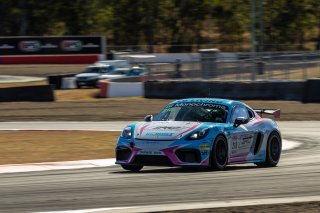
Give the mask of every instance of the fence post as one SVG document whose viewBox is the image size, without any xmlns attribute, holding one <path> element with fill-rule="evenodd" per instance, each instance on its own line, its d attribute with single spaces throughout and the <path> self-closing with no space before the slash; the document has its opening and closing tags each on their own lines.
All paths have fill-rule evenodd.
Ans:
<svg viewBox="0 0 320 213">
<path fill-rule="evenodd" d="M 198 51 L 200 54 L 201 65 L 202 75 L 203 78 L 211 78 L 216 76 L 217 75 L 216 71 L 217 71 L 217 57 L 220 51 L 219 49 L 199 49 Z"/>
</svg>

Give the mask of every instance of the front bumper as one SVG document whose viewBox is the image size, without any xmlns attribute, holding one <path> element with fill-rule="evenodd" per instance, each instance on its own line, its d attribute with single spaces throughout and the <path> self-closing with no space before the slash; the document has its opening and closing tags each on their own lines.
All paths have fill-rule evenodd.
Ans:
<svg viewBox="0 0 320 213">
<path fill-rule="evenodd" d="M 128 141 L 123 143 L 119 142 L 116 148 L 116 164 L 132 165 L 155 166 L 209 166 L 210 144 L 206 141 L 200 141 L 180 143 L 176 141 L 146 141 L 137 140 L 128 143 Z"/>
</svg>

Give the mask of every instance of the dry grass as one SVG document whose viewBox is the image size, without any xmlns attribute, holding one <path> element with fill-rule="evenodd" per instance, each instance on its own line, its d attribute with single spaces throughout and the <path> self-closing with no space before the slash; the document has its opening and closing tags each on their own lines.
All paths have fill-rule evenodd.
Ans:
<svg viewBox="0 0 320 213">
<path fill-rule="evenodd" d="M 84 70 L 88 65 L 89 64 L 26 64 L 22 65 L 0 65 L 0 75 L 7 75 L 26 76 L 30 76 L 45 77 L 49 75 L 56 74 L 67 74 L 78 73 Z"/>
<path fill-rule="evenodd" d="M 255 76 L 257 80 L 287 80 L 285 79 L 294 80 L 302 80 L 306 78 L 316 78 L 320 77 L 320 66 L 318 67 L 301 69 L 301 68 L 295 70 L 291 70 L 287 72 L 284 70 L 279 70 L 267 71 L 262 75 L 257 75 Z M 252 73 L 241 73 L 237 74 L 231 74 L 219 75 L 219 76 L 214 79 L 216 80 L 237 80 L 235 79 L 242 80 L 251 80 L 252 78 Z"/>
<path fill-rule="evenodd" d="M 66 161 L 79 160 L 94 159 L 113 158 L 115 145 L 120 132 L 111 131 L 109 132 L 85 131 L 0 131 L 1 136 L 0 139 L 0 164 L 13 164 L 30 163 L 43 162 Z"/>
<path fill-rule="evenodd" d="M 99 101 L 101 100 L 97 98 L 97 96 L 99 93 L 99 89 L 72 89 L 68 90 L 55 90 L 55 97 L 57 102 L 61 102 L 78 101 Z"/>
<path fill-rule="evenodd" d="M 8 83 L 0 83 L 0 88 L 16 87 L 27 86 L 45 85 L 49 84 L 46 82 L 48 81 L 33 81 L 31 82 L 24 82 Z"/>
<path fill-rule="evenodd" d="M 67 101 L 65 97 L 64 101 L 50 102 L 9 102 L 0 104 L 0 121 L 99 121 L 134 120 L 141 121 L 146 115 L 151 114 L 155 115 L 167 104 L 173 100 L 165 99 L 147 99 L 138 97 L 136 98 L 121 98 L 99 99 L 96 101 L 83 101 L 79 100 Z M 253 108 L 277 108 L 282 110 L 280 120 L 320 120 L 320 103 L 310 103 L 306 104 L 294 101 L 274 101 L 257 100 L 253 101 L 243 101 Z"/>
</svg>

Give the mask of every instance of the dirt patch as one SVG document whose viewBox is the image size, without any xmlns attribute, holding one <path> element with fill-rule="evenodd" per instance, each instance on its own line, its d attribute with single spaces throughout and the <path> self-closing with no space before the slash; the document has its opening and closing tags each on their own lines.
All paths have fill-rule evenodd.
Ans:
<svg viewBox="0 0 320 213">
<path fill-rule="evenodd" d="M 113 131 L 108 132 L 86 131 L 0 131 L 0 164 L 11 164 L 32 163 L 43 162 L 66 161 L 79 160 L 113 158 L 114 156 L 114 149 L 118 138 L 121 132 Z"/>
<path fill-rule="evenodd" d="M 2 103 L 0 105 L 0 121 L 109 121 L 134 120 L 141 121 L 146 115 L 151 114 L 155 115 L 167 104 L 173 100 L 161 99 L 129 98 L 92 99 L 91 96 L 97 91 L 88 89 L 89 90 L 80 90 L 81 92 L 86 93 L 89 97 L 84 97 L 79 94 L 79 97 L 75 95 L 71 98 L 66 94 L 70 91 L 62 91 L 56 94 L 58 102 L 24 102 Z M 281 109 L 282 111 L 280 120 L 320 120 L 320 104 L 305 104 L 293 101 L 243 101 L 253 108 L 272 108 Z"/>
<path fill-rule="evenodd" d="M 84 101 L 101 101 L 101 99 L 97 98 L 99 95 L 99 89 L 94 88 L 91 88 L 87 89 L 78 89 L 60 90 L 55 90 L 55 97 L 57 102 L 65 102 Z"/>
<path fill-rule="evenodd" d="M 0 88 L 18 87 L 25 86 L 33 86 L 42 85 L 46 85 L 48 84 L 47 81 L 34 81 L 30 82 L 24 82 L 8 83 L 0 83 Z"/>
<path fill-rule="evenodd" d="M 206 209 L 188 210 L 170 211 L 166 211 L 166 213 L 220 213 L 271 213 L 269 212 L 278 213 L 302 213 L 300 212 L 309 213 L 318 213 L 320 209 L 320 202 L 306 202 L 302 203 L 296 203 L 282 204 L 260 205 L 252 206 L 234 207 L 222 208 Z"/>
<path fill-rule="evenodd" d="M 85 69 L 88 65 L 89 64 L 60 64 L 54 65 L 56 64 L 49 64 L 51 65 L 46 64 L 32 65 L 24 64 L 26 65 L 0 65 L 0 75 L 7 75 L 26 76 L 30 76 L 45 77 L 49 75 L 58 74 L 70 74 L 79 73 Z"/>
</svg>

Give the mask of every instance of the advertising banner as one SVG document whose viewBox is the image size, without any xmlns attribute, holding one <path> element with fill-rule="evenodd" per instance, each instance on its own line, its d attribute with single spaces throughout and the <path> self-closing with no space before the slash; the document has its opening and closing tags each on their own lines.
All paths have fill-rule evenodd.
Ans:
<svg viewBox="0 0 320 213">
<path fill-rule="evenodd" d="M 58 37 L 52 36 L 54 37 L 0 37 L 0 55 L 39 55 L 46 54 L 44 55 L 61 54 L 104 54 L 105 50 L 104 37 L 98 36 L 78 36 Z"/>
<path fill-rule="evenodd" d="M 33 36 L 29 37 L 0 37 L 0 63 L 5 64 L 26 64 L 37 63 L 35 64 L 44 63 L 59 63 L 63 64 L 68 63 L 92 63 L 98 60 L 104 59 L 106 47 L 105 42 L 105 37 L 101 36 Z"/>
</svg>

